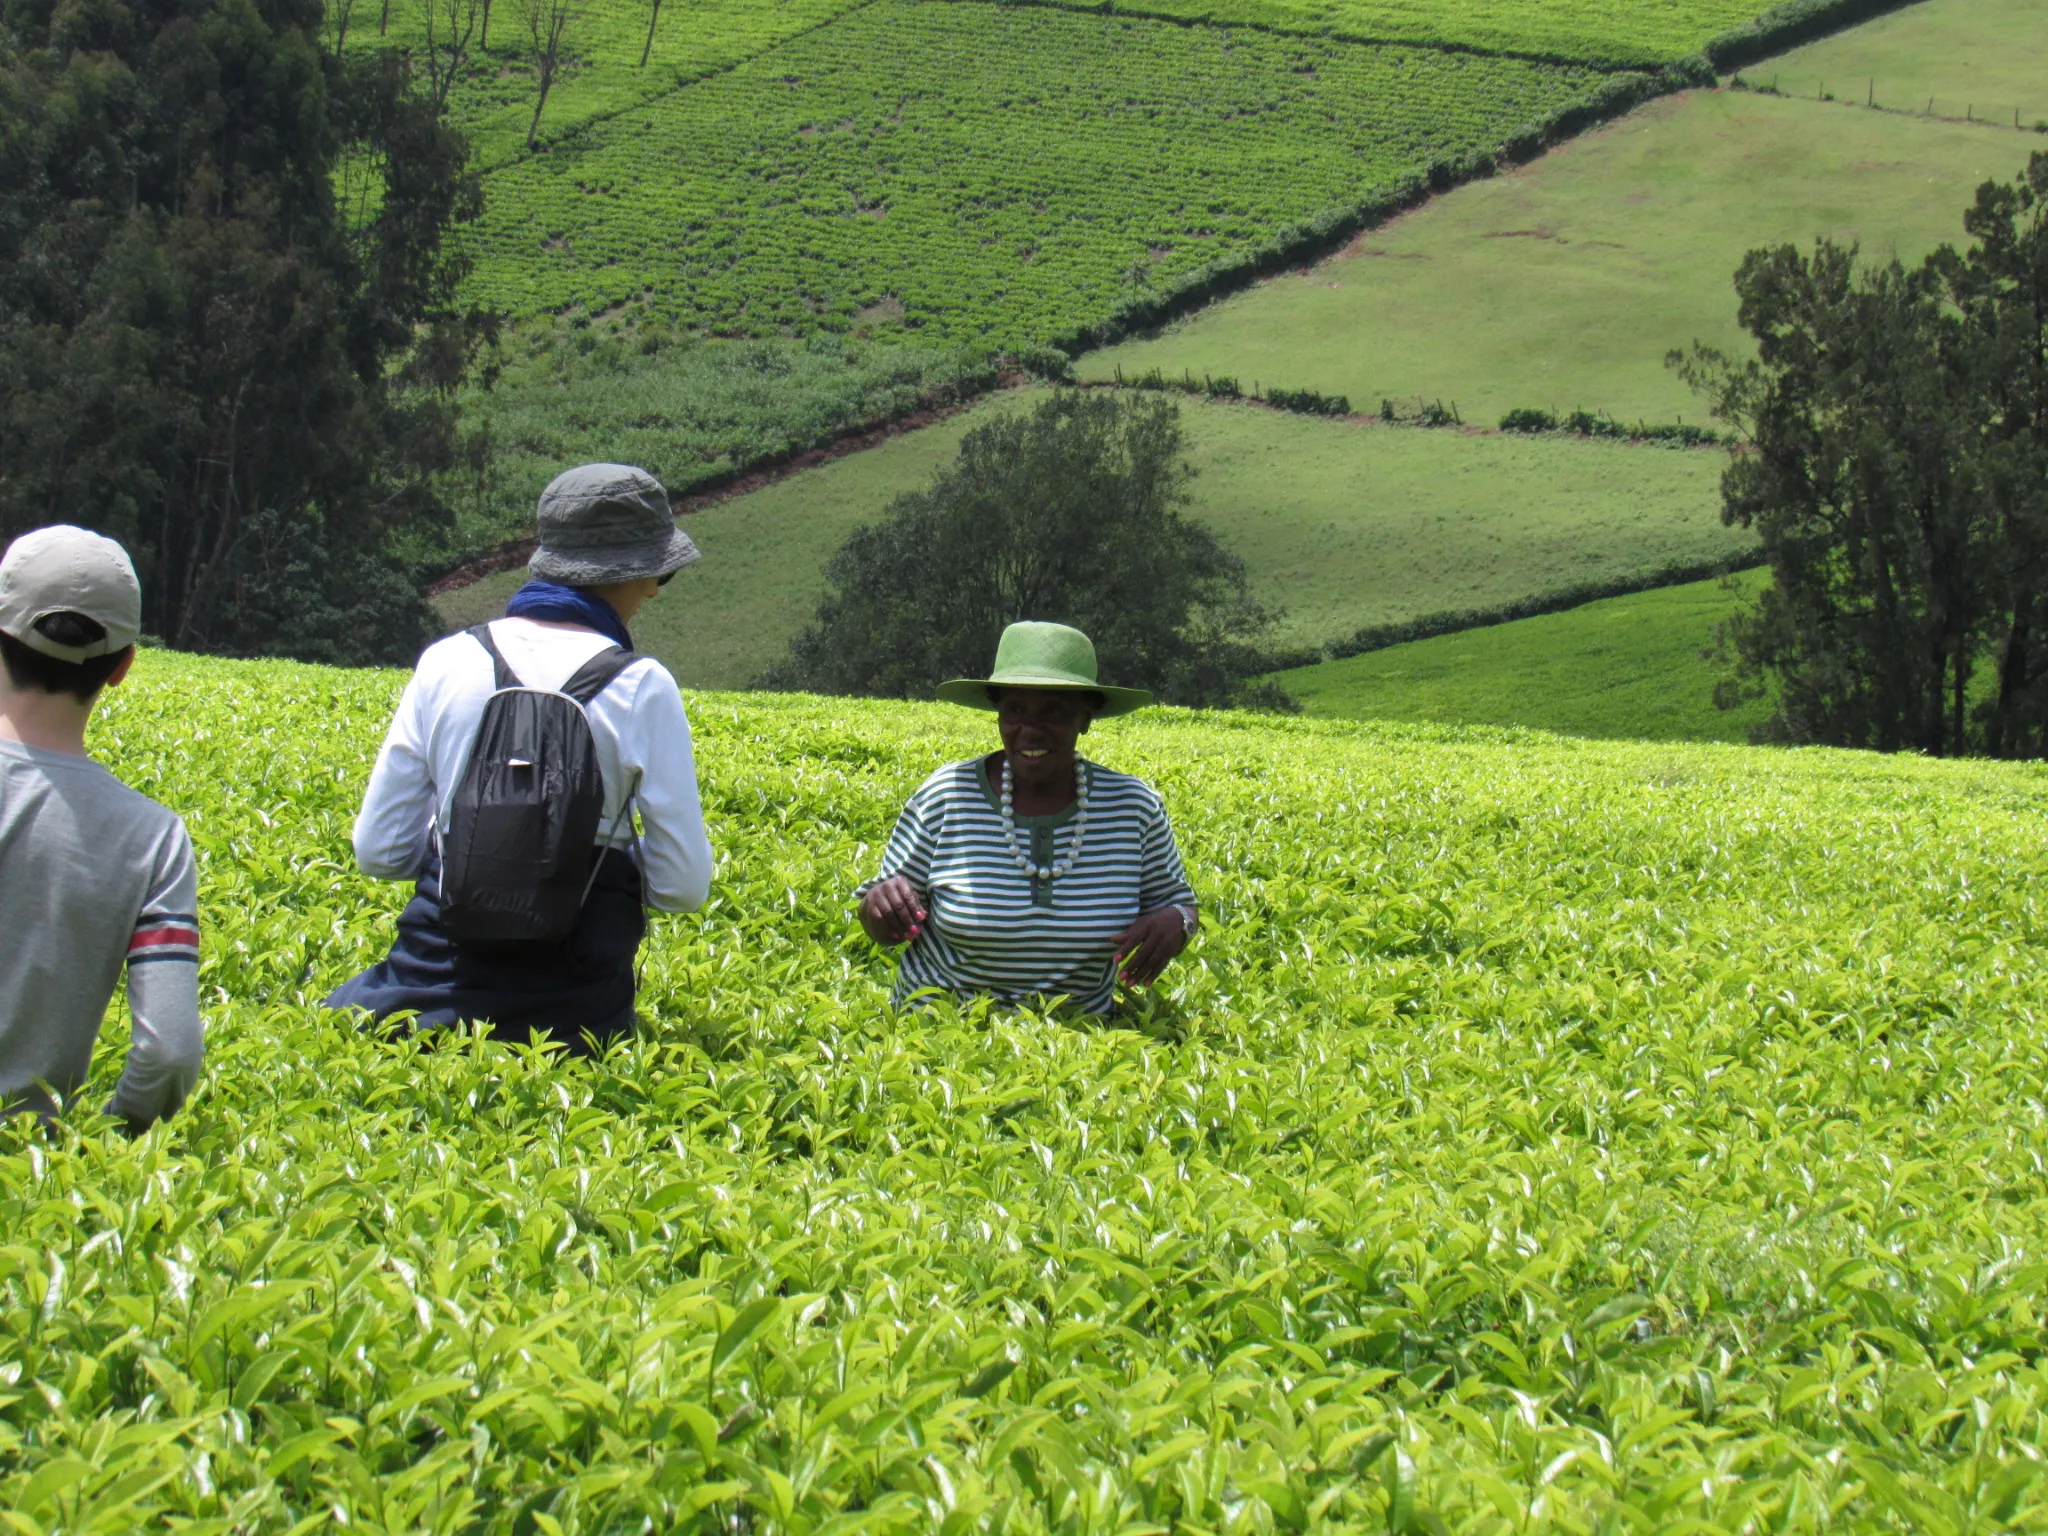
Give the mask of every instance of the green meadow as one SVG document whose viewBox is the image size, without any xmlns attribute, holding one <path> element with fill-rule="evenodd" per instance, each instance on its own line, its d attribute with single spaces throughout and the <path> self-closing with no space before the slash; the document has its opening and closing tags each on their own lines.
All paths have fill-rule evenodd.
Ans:
<svg viewBox="0 0 2048 1536">
<path fill-rule="evenodd" d="M 354 872 L 347 830 L 401 675 L 149 656 L 94 729 L 111 767 L 187 815 L 199 848 L 209 1067 L 183 1114 L 133 1143 L 94 1120 L 125 1044 L 117 1010 L 78 1108 L 55 1132 L 0 1126 L 0 1507 L 10 1531 L 220 1530 L 474 1533 L 1219 1532 L 2021 1532 L 2047 1527 L 2041 1309 L 2048 1207 L 2041 1180 L 2045 773 L 2026 767 L 1155 711 L 1093 732 L 1091 754 L 1160 788 L 1208 911 L 1197 945 L 1116 1027 L 946 1005 L 906 1018 L 886 1008 L 887 961 L 853 930 L 848 904 L 904 797 L 936 763 L 992 745 L 986 718 L 934 705 L 720 694 L 691 706 L 719 875 L 702 915 L 657 919 L 642 958 L 642 1028 L 601 1062 L 558 1063 L 517 1045 L 382 1043 L 317 1010 L 316 999 L 383 947 L 404 892 Z"/>
<path fill-rule="evenodd" d="M 1721 453 L 1320 420 L 1255 407 L 1190 400 L 1181 405 L 1196 477 L 1190 511 L 1247 562 L 1256 596 L 1284 611 L 1272 643 L 1289 648 L 1332 645 L 1369 626 L 1500 604 L 1530 595 L 1722 558 L 1748 548 L 1748 536 L 1723 528 L 1717 513 Z M 685 524 L 704 553 L 637 621 L 635 639 L 692 687 L 745 687 L 778 658 L 823 595 L 823 565 L 853 528 L 879 519 L 894 496 L 924 483 L 953 453 L 974 422 L 1027 396 L 1008 395 L 942 422 L 697 512 Z M 514 570 L 442 597 L 439 610 L 452 627 L 495 615 L 522 575 Z"/>
<path fill-rule="evenodd" d="M 1867 258 L 1915 260 L 1941 242 L 1962 240 L 1961 217 L 1983 179 L 2011 179 L 2043 141 L 2032 135 L 1727 91 L 1703 91 L 1655 101 L 1524 166 L 1462 187 L 1385 227 L 1361 235 L 1337 256 L 1221 301 L 1158 335 L 1091 353 L 1080 365 L 1084 377 L 1187 370 L 1344 394 L 1365 410 L 1390 397 L 1411 414 L 1421 400 L 1453 404 L 1466 421 L 1492 426 L 1510 408 L 1605 410 L 1623 419 L 1704 421 L 1704 408 L 1663 364 L 1666 352 L 1698 342 L 1742 348 L 1730 278 L 1748 249 L 1787 242 L 1804 246 L 1820 235 L 1860 242 Z"/>
<path fill-rule="evenodd" d="M 1872 102 L 1885 109 L 1953 118 L 1974 117 L 2010 124 L 2016 111 L 2023 127 L 2035 128 L 2048 119 L 2048 23 L 2037 0 L 1922 0 L 1744 70 L 1745 78 L 1800 98 L 1825 94 L 1850 103 Z"/>
<path fill-rule="evenodd" d="M 1714 708 L 1711 691 L 1723 668 L 1700 653 L 1713 642 L 1716 625 L 1765 582 L 1764 572 L 1749 572 L 1732 579 L 1694 582 L 1587 603 L 1569 610 L 1440 636 L 1275 674 L 1274 678 L 1313 716 L 1498 726 L 1521 726 L 1587 737 L 1677 741 L 1741 741 L 1767 711 L 1759 702 L 1726 712 Z"/>
</svg>

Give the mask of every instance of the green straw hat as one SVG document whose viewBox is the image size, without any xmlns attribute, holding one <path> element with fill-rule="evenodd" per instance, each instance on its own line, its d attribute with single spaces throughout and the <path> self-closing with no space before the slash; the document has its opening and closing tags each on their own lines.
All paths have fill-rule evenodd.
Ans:
<svg viewBox="0 0 2048 1536">
<path fill-rule="evenodd" d="M 1093 644 L 1082 631 L 1056 623 L 1024 621 L 1008 625 L 1000 639 L 992 675 L 984 679 L 953 679 L 940 684 L 936 697 L 942 701 L 992 711 L 998 706 L 989 691 L 993 686 L 1097 693 L 1105 701 L 1095 715 L 1097 719 L 1126 714 L 1153 702 L 1150 691 L 1107 686 L 1097 682 L 1097 662 Z"/>
</svg>

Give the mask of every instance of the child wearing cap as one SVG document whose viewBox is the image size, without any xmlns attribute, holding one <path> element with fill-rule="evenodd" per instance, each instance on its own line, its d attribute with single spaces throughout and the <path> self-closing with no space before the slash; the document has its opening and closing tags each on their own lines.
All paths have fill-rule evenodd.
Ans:
<svg viewBox="0 0 2048 1536">
<path fill-rule="evenodd" d="M 497 657 L 524 688 L 559 691 L 604 651 L 632 651 L 628 620 L 683 566 L 700 558 L 692 541 L 678 529 L 665 489 L 650 474 L 630 466 L 592 463 L 559 474 L 541 494 L 533 577 L 486 628 L 490 646 L 465 631 L 426 649 L 398 705 L 367 787 L 352 839 L 359 864 L 370 876 L 416 881 L 388 956 L 332 992 L 327 1007 L 364 1010 L 376 1022 L 409 1012 L 419 1029 L 481 1021 L 518 1040 L 537 1030 L 579 1053 L 624 1035 L 634 1024 L 635 959 L 645 928 L 644 908 L 692 912 L 708 898 L 713 858 L 701 811 L 688 721 L 677 683 L 657 660 L 636 656 L 584 706 L 604 789 L 596 862 L 573 933 L 563 941 L 502 944 L 463 939 L 442 920 L 443 834 L 497 681 Z"/>
<path fill-rule="evenodd" d="M 48 1118 L 84 1083 L 104 1015 L 126 964 L 133 1033 L 125 1067 L 106 1111 L 138 1130 L 178 1109 L 196 1082 L 203 1055 L 203 1032 L 197 1005 L 196 873 L 192 845 L 179 816 L 122 783 L 85 753 L 85 726 L 102 689 L 124 682 L 141 624 L 139 583 L 125 551 L 115 541 L 66 524 L 24 533 L 0 557 L 0 895 L 0 1030 L 0 1114 L 33 1111 Z"/>
</svg>

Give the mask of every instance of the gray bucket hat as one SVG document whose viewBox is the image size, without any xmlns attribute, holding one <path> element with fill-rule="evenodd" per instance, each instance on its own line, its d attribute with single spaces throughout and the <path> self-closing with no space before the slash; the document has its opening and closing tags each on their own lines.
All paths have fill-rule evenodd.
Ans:
<svg viewBox="0 0 2048 1536">
<path fill-rule="evenodd" d="M 536 578 L 565 584 L 589 586 L 668 574 L 701 558 L 692 540 L 677 528 L 666 491 L 655 478 L 639 468 L 599 462 L 565 471 L 550 482 L 539 498 L 538 546 L 528 565 Z"/>
</svg>

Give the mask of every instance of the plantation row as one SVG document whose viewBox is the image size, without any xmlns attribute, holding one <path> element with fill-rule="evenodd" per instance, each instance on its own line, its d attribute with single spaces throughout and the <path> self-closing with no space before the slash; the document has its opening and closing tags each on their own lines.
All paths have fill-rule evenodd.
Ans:
<svg viewBox="0 0 2048 1536">
<path fill-rule="evenodd" d="M 1494 152 L 1512 136 L 1607 98 L 1614 81 L 1589 69 L 941 0 L 881 0 L 719 77 L 595 127 L 572 145 L 491 176 L 473 295 L 514 314 L 636 301 L 719 332 L 754 334 L 898 324 L 953 338 L 1047 343 L 1151 304 L 1271 245 L 1277 232 L 1389 198 Z"/>
<path fill-rule="evenodd" d="M 853 932 L 848 902 L 904 795 L 937 761 L 988 746 L 987 721 L 941 708 L 778 697 L 700 696 L 692 707 L 720 873 L 702 917 L 657 923 L 645 956 L 643 1037 L 601 1065 L 555 1065 L 513 1050 L 375 1044 L 313 1002 L 382 947 L 400 892 L 355 873 L 346 834 L 399 675 L 150 656 L 108 703 L 94 743 L 116 771 L 186 814 L 200 850 L 210 1064 L 192 1103 L 141 1143 L 0 1129 L 0 1505 L 20 1531 L 105 1529 L 179 1515 L 280 1532 L 303 1520 L 381 1531 L 1105 1531 L 1145 1526 L 1493 1531 L 2039 1529 L 2046 1379 L 2036 1358 L 2048 1203 L 2038 1173 L 2047 918 L 2036 847 L 2048 782 L 2036 768 L 1557 742 L 1159 712 L 1097 730 L 1092 754 L 1161 786 L 1209 913 L 1203 938 L 1131 1028 L 1078 1028 L 1025 1015 L 886 1011 L 887 962 Z M 86 1102 L 111 1084 L 123 1042 L 112 1028 Z"/>
</svg>

